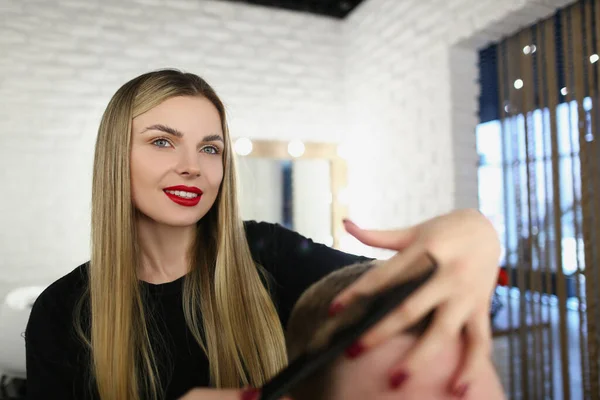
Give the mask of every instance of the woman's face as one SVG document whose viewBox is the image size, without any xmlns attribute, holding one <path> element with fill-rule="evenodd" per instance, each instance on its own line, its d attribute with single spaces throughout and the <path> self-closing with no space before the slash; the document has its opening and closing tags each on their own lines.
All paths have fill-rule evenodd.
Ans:
<svg viewBox="0 0 600 400">
<path fill-rule="evenodd" d="M 217 196 L 223 177 L 223 162 L 224 136 L 218 110 L 208 99 L 200 97 L 175 97 L 167 100 L 143 114 L 133 119 L 131 159 L 131 181 L 133 204 L 141 214 L 158 223 L 173 226 L 188 226 L 196 224 L 211 208 Z"/>
</svg>

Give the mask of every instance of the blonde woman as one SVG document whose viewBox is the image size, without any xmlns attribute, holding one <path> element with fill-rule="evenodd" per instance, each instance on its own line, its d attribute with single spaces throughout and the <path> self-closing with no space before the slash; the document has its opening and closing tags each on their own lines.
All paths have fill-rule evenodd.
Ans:
<svg viewBox="0 0 600 400">
<path fill-rule="evenodd" d="M 318 244 L 276 224 L 242 221 L 238 213 L 234 158 L 223 104 L 213 89 L 198 76 L 174 70 L 162 70 L 141 75 L 122 86 L 108 104 L 99 127 L 93 169 L 91 259 L 48 287 L 35 302 L 26 331 L 28 399 L 91 399 L 116 400 L 163 399 L 257 399 L 257 388 L 287 364 L 283 327 L 296 300 L 307 287 L 335 269 L 364 260 Z M 398 360 L 397 368 L 381 379 L 395 388 L 433 359 L 447 338 L 465 328 L 469 339 L 466 362 L 448 390 L 463 390 L 477 372 L 477 365 L 487 357 L 489 321 L 486 307 L 495 282 L 499 244 L 491 225 L 478 212 L 463 210 L 441 216 L 409 229 L 383 232 L 361 230 L 347 220 L 346 229 L 365 244 L 402 251 L 340 294 L 332 306 L 332 314 L 346 306 L 356 295 L 381 290 L 387 285 L 416 272 L 425 253 L 435 258 L 441 267 L 434 278 L 352 348 L 355 355 L 386 340 L 434 307 L 440 310 L 428 334 L 409 356 Z"/>
</svg>

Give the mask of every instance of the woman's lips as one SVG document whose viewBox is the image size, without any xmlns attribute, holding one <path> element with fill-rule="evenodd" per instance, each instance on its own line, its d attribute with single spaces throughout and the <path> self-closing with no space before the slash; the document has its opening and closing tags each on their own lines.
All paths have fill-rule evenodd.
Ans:
<svg viewBox="0 0 600 400">
<path fill-rule="evenodd" d="M 188 207 L 192 207 L 197 205 L 200 201 L 202 194 L 197 194 L 196 197 L 183 197 L 174 193 L 174 192 L 183 193 L 189 193 L 191 192 L 175 191 L 171 190 L 167 191 L 165 188 L 164 192 L 167 196 L 169 198 L 174 202 L 180 205 Z"/>
<path fill-rule="evenodd" d="M 176 191 L 187 192 L 193 194 L 197 194 L 201 195 L 203 193 L 201 189 L 195 186 L 177 185 L 173 186 L 164 188 L 165 191 Z"/>
</svg>

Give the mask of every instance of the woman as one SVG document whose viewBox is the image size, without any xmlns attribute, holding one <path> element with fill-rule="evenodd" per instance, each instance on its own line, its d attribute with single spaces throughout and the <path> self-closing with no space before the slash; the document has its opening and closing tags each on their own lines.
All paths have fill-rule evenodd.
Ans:
<svg viewBox="0 0 600 400">
<path fill-rule="evenodd" d="M 172 69 L 143 74 L 122 86 L 112 98 L 102 118 L 97 139 L 93 173 L 91 259 L 51 285 L 36 299 L 26 331 L 28 398 L 98 399 L 175 399 L 187 393 L 185 399 L 250 399 L 258 397 L 257 391 L 238 388 L 259 386 L 287 364 L 282 324 L 286 324 L 291 308 L 304 289 L 331 271 L 363 259 L 315 243 L 278 225 L 241 221 L 237 206 L 234 158 L 223 105 L 213 89 L 199 77 Z M 347 305 L 356 295 L 380 290 L 390 283 L 418 271 L 416 267 L 406 271 L 425 254 L 435 257 L 441 267 L 436 277 L 394 315 L 383 321 L 353 347 L 362 350 L 377 345 L 435 306 L 441 310 L 429 334 L 409 357 L 399 361 L 398 369 L 391 371 L 390 384 L 395 387 L 432 359 L 446 337 L 465 328 L 471 343 L 466 364 L 448 390 L 462 390 L 477 370 L 477 363 L 487 356 L 489 320 L 486 307 L 497 271 L 498 241 L 492 228 L 479 213 L 468 210 L 442 216 L 410 229 L 385 232 L 363 231 L 347 220 L 346 229 L 365 244 L 403 251 L 350 287 L 332 305 L 332 314 Z"/>
</svg>

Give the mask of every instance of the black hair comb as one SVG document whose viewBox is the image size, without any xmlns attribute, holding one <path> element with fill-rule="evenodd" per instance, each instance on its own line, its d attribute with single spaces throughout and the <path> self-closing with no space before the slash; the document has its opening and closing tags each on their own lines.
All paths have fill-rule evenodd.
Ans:
<svg viewBox="0 0 600 400">
<path fill-rule="evenodd" d="M 428 280 L 436 268 L 435 263 L 426 273 L 414 279 L 395 286 L 371 297 L 366 299 L 366 311 L 363 318 L 341 330 L 335 333 L 328 344 L 316 350 L 307 352 L 299 356 L 262 387 L 259 400 L 278 400 L 288 394 L 294 387 L 320 368 L 336 360 L 351 345 L 357 341 L 360 337 L 392 311 L 415 290 Z"/>
</svg>

